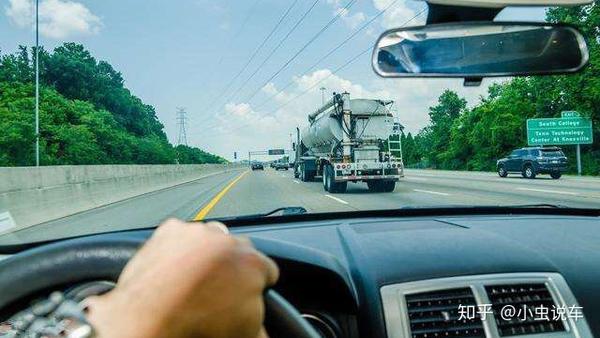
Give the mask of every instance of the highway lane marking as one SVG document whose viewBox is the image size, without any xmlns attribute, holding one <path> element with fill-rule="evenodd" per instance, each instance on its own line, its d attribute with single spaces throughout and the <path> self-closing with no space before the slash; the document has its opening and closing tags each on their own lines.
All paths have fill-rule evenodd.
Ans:
<svg viewBox="0 0 600 338">
<path fill-rule="evenodd" d="M 438 195 L 447 196 L 451 195 L 448 193 L 439 192 L 426 190 L 417 189 L 413 189 L 413 191 L 418 192 L 433 194 Z"/>
<path fill-rule="evenodd" d="M 343 204 L 349 204 L 349 203 L 341 199 L 328 194 L 325 194 L 325 196 L 334 200 Z"/>
<path fill-rule="evenodd" d="M 574 192 L 570 192 L 555 190 L 540 189 L 528 188 L 518 187 L 517 190 L 532 191 L 536 192 L 553 193 L 558 194 L 575 195 L 579 195 L 579 194 Z"/>
<path fill-rule="evenodd" d="M 232 181 L 224 188 L 207 204 L 200 210 L 193 220 L 198 221 L 203 220 L 206 216 L 222 198 L 234 185 L 246 175 L 250 171 L 245 171 Z"/>
<path fill-rule="evenodd" d="M 406 177 L 403 179 L 408 180 L 422 181 L 426 181 L 428 180 L 427 178 L 415 177 Z"/>
</svg>

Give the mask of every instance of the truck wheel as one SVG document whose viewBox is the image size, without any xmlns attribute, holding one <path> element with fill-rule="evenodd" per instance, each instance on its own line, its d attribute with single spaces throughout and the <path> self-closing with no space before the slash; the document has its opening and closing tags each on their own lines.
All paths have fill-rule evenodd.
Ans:
<svg viewBox="0 0 600 338">
<path fill-rule="evenodd" d="M 557 173 L 552 173 L 550 174 L 551 178 L 556 179 L 558 179 L 563 175 L 559 172 L 555 172 Z"/>
<path fill-rule="evenodd" d="M 329 178 L 329 173 L 327 169 L 329 168 L 327 167 L 325 168 L 324 168 L 322 176 L 323 187 L 325 191 L 329 191 L 330 183 L 328 182 Z"/>
<path fill-rule="evenodd" d="M 530 164 L 528 164 L 523 167 L 522 176 L 528 179 L 534 179 L 536 175 L 536 174 L 533 168 Z"/>
<path fill-rule="evenodd" d="M 331 165 L 327 165 L 324 170 L 323 176 L 324 178 L 324 186 L 325 190 L 331 193 L 342 193 L 346 192 L 347 186 L 347 182 L 335 182 L 334 177 L 334 170 Z"/>
</svg>

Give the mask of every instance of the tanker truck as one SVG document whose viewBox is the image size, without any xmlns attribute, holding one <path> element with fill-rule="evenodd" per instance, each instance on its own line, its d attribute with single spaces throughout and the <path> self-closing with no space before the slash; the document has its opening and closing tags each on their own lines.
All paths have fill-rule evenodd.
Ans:
<svg viewBox="0 0 600 338">
<path fill-rule="evenodd" d="M 320 108 L 308 115 L 309 125 L 301 131 L 298 127 L 296 133 L 297 139 L 293 146 L 295 153 L 294 176 L 305 182 L 314 180 L 319 176 L 322 180 L 324 189 L 331 193 L 342 193 L 346 191 L 348 182 L 366 182 L 370 191 L 377 192 L 392 192 L 397 181 L 404 176 L 399 134 L 395 136 L 394 119 L 390 109 L 394 101 L 366 99 L 350 99 L 350 93 L 334 94 L 332 98 Z"/>
</svg>

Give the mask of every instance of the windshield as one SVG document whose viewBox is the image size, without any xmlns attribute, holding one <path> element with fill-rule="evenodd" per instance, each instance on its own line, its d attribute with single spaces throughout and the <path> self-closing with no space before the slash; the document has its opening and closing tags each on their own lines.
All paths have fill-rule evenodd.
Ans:
<svg viewBox="0 0 600 338">
<path fill-rule="evenodd" d="M 13 244 L 111 231 L 155 226 L 168 217 L 195 220 L 240 216 L 269 217 L 271 211 L 280 208 L 274 215 L 445 206 L 506 206 L 548 204 L 579 208 L 600 208 L 600 97 L 598 31 L 600 9 L 593 5 L 563 8 L 517 7 L 502 10 L 495 21 L 561 22 L 575 25 L 585 37 L 590 55 L 589 65 L 577 74 L 484 78 L 481 84 L 460 79 L 430 78 L 383 79 L 372 70 L 372 52 L 378 37 L 388 29 L 424 25 L 428 15 L 427 2 L 382 0 L 239 1 L 5 0 L 0 6 L 0 244 Z M 424 53 L 422 57 L 434 58 L 441 53 Z M 538 157 L 562 157 L 542 162 Z M 447 31 L 447 39 L 459 36 Z"/>
</svg>

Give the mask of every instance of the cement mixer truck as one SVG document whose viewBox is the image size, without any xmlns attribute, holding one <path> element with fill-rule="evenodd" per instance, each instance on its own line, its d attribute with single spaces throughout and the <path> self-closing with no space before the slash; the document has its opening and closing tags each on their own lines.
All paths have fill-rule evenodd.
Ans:
<svg viewBox="0 0 600 338">
<path fill-rule="evenodd" d="M 332 98 L 320 108 L 308 115 L 309 125 L 301 131 L 297 128 L 297 139 L 292 146 L 295 152 L 294 171 L 295 177 L 305 182 L 321 178 L 325 190 L 331 193 L 342 193 L 346 191 L 348 182 L 366 182 L 370 191 L 377 192 L 392 192 L 397 181 L 404 176 L 400 140 L 395 127 L 394 118 L 390 110 L 393 101 L 366 99 L 350 99 L 350 93 L 334 94 Z"/>
</svg>

